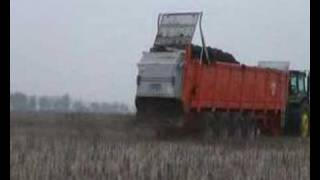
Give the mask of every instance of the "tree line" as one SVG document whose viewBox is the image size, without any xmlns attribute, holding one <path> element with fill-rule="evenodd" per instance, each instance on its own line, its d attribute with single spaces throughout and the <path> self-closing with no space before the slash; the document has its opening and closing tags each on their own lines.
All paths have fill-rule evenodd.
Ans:
<svg viewBox="0 0 320 180">
<path fill-rule="evenodd" d="M 10 93 L 10 111 L 29 112 L 80 112 L 103 113 L 129 113 L 130 111 L 129 107 L 125 104 L 116 102 L 112 103 L 101 102 L 103 103 L 97 102 L 86 103 L 79 100 L 75 100 L 71 99 L 69 95 L 67 94 L 59 96 L 44 96 L 28 95 L 21 92 Z"/>
</svg>

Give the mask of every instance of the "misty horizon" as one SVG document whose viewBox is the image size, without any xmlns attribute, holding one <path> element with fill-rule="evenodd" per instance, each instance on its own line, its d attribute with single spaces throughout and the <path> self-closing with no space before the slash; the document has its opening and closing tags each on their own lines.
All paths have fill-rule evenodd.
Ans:
<svg viewBox="0 0 320 180">
<path fill-rule="evenodd" d="M 207 46 L 215 47 L 231 53 L 240 63 L 250 65 L 257 65 L 258 61 L 290 61 L 291 69 L 306 70 L 310 69 L 310 1 L 287 0 L 253 1 L 248 0 L 242 1 L 230 0 L 213 2 L 209 1 L 199 1 L 195 3 L 191 0 L 181 3 L 167 0 L 155 3 L 144 0 L 140 3 L 132 4 L 122 0 L 116 1 L 85 1 L 81 0 L 61 1 L 21 0 L 17 1 L 10 1 L 10 91 L 18 91 L 39 96 L 44 95 L 52 96 L 66 94 L 81 100 L 89 102 L 122 102 L 133 106 L 136 89 L 137 65 L 144 51 L 148 51 L 153 44 L 157 29 L 157 17 L 159 13 L 167 12 L 202 11 L 203 15 L 202 25 Z M 198 32 L 197 30 L 193 43 L 200 44 Z"/>
</svg>

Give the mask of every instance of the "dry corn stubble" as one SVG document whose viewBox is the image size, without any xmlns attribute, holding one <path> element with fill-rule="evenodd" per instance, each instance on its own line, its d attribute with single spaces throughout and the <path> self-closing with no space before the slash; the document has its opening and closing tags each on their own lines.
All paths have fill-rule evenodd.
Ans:
<svg viewBox="0 0 320 180">
<path fill-rule="evenodd" d="M 42 114 L 40 115 L 17 115 L 11 116 L 10 123 L 10 173 L 11 179 L 119 179 L 185 179 L 277 179 L 310 179 L 310 144 L 309 139 L 286 138 L 261 138 L 253 143 L 239 140 L 207 141 L 185 139 L 160 141 L 153 139 L 151 134 L 144 129 L 138 129 L 131 131 L 127 125 L 132 116 L 108 115 L 66 115 Z"/>
</svg>

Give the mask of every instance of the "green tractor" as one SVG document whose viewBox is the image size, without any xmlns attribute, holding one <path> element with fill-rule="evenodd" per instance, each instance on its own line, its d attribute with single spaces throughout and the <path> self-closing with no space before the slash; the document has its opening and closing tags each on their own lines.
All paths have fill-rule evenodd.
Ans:
<svg viewBox="0 0 320 180">
<path fill-rule="evenodd" d="M 293 70 L 295 71 L 290 71 L 289 88 L 289 92 L 287 110 L 285 121 L 285 133 L 288 135 L 295 135 L 303 137 L 308 137 L 310 134 L 310 73 L 299 71 Z"/>
</svg>

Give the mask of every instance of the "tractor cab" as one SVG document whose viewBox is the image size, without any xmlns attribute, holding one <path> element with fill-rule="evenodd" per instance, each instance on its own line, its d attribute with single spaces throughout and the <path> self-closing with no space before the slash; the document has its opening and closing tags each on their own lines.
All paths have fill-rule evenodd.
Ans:
<svg viewBox="0 0 320 180">
<path fill-rule="evenodd" d="M 287 134 L 295 134 L 299 135 L 303 137 L 307 137 L 310 133 L 310 72 L 292 70 L 290 71 L 289 88 L 289 99 L 287 108 L 286 123 L 285 130 Z"/>
<path fill-rule="evenodd" d="M 307 100 L 308 103 L 309 101 L 309 84 L 310 74 L 306 74 L 308 73 L 302 71 L 292 70 L 291 72 L 290 70 L 289 89 L 289 99 L 291 103 L 299 103 L 305 100 Z"/>
</svg>

